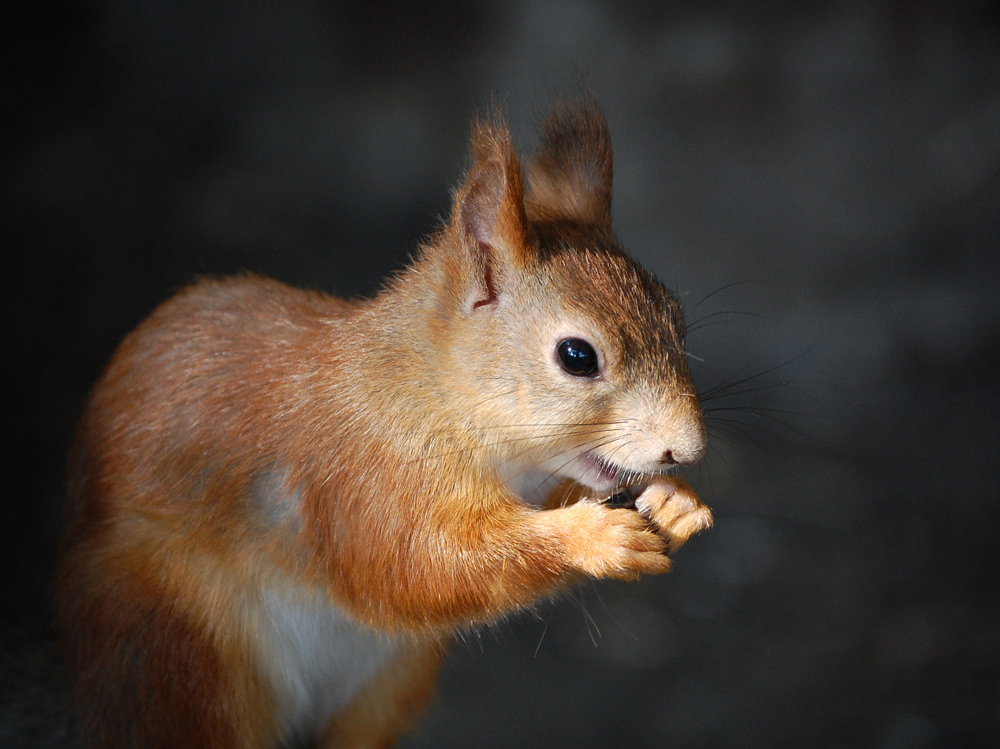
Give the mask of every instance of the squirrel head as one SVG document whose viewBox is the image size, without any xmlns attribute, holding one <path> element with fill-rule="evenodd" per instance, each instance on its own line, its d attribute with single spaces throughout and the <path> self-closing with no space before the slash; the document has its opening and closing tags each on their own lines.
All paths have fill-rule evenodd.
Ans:
<svg viewBox="0 0 1000 749">
<path fill-rule="evenodd" d="M 435 336 L 443 359 L 439 382 L 453 413 L 479 450 L 485 451 L 510 488 L 527 501 L 536 501 L 555 481 L 569 478 L 599 493 L 640 482 L 680 464 L 696 463 L 708 448 L 701 408 L 687 369 L 682 311 L 675 297 L 625 253 L 611 230 L 612 152 L 606 121 L 591 99 L 578 104 L 560 104 L 541 125 L 541 150 L 529 161 L 524 176 L 507 127 L 499 116 L 473 125 L 470 169 L 455 194 L 449 223 L 433 243 L 424 248 L 425 258 L 440 270 L 435 302 L 440 318 Z"/>
</svg>

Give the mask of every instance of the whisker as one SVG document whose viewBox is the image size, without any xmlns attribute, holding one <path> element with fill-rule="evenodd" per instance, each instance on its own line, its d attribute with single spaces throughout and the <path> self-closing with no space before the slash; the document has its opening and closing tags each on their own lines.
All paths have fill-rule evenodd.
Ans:
<svg viewBox="0 0 1000 749">
<path fill-rule="evenodd" d="M 702 322 L 696 325 L 693 323 L 691 327 L 685 327 L 685 338 L 690 334 L 712 326 L 729 323 L 732 320 L 714 320 L 712 321 Z"/>
<path fill-rule="evenodd" d="M 590 430 L 574 430 L 576 431 L 554 432 L 546 434 L 517 437 L 501 440 L 496 440 L 443 452 L 427 453 L 404 463 L 404 465 L 456 455 L 464 454 L 489 448 L 560 437 L 569 437 L 590 434 Z"/>
<path fill-rule="evenodd" d="M 591 589 L 604 610 L 611 620 L 618 628 L 622 632 L 634 641 L 639 642 L 640 638 L 624 626 L 619 617 L 615 615 L 607 605 L 603 598 L 598 587 L 591 581 Z"/>
<path fill-rule="evenodd" d="M 745 414 L 759 420 L 765 420 L 769 423 L 777 425 L 811 442 L 816 441 L 813 436 L 784 419 L 779 418 L 773 414 L 783 414 L 795 416 L 805 416 L 828 419 L 833 418 L 826 415 L 798 412 L 780 409 L 749 407 L 734 407 L 727 409 L 718 409 L 722 411 L 733 411 L 739 414 Z M 719 416 L 706 416 L 706 424 L 716 424 L 720 422 L 735 424 L 762 429 L 763 425 L 759 422 L 750 422 L 738 419 L 727 418 Z"/>
<path fill-rule="evenodd" d="M 600 439 L 587 442 L 575 447 L 568 451 L 566 460 L 554 468 L 539 484 L 539 486 L 548 482 L 555 478 L 558 474 L 560 470 L 584 453 L 610 445 L 622 438 L 613 436 L 607 439 L 602 435 Z"/>
<path fill-rule="evenodd" d="M 816 443 L 816 438 L 803 430 L 784 420 L 776 417 L 768 413 L 757 414 L 758 418 L 766 419 L 772 423 L 782 427 L 796 434 L 811 443 Z"/>
<path fill-rule="evenodd" d="M 727 427 L 732 428 L 736 426 L 747 427 L 760 427 L 760 425 L 755 423 L 735 419 L 721 418 L 721 417 L 706 422 L 710 428 L 713 427 L 719 427 L 721 430 Z"/>
<path fill-rule="evenodd" d="M 603 434 L 613 432 L 625 428 L 618 422 L 607 422 L 598 424 L 580 423 L 566 423 L 500 425 L 492 427 L 480 427 L 485 430 L 514 430 L 523 428 L 560 427 L 560 430 L 547 431 L 539 434 L 525 435 L 509 438 L 505 440 L 496 440 L 483 443 L 474 447 L 486 447 L 513 442 L 537 440 L 585 434 Z M 429 432 L 431 434 L 450 434 L 448 428 Z"/>
<path fill-rule="evenodd" d="M 516 389 L 506 390 L 483 397 L 477 402 L 477 405 L 481 405 L 495 399 L 508 397 L 516 394 L 517 390 Z"/>
<path fill-rule="evenodd" d="M 705 323 L 710 319 L 725 315 L 734 316 L 746 316 L 761 319 L 768 319 L 763 315 L 747 311 L 733 310 L 723 310 L 721 311 L 713 312 L 685 325 L 685 333 L 688 334 L 696 330 L 711 324 L 717 324 L 721 322 L 727 322 L 730 320 L 718 320 L 711 323 Z"/>
<path fill-rule="evenodd" d="M 512 437 L 505 440 L 499 440 L 483 443 L 486 446 L 493 446 L 501 444 L 507 444 L 520 441 L 528 441 L 580 435 L 601 435 L 612 434 L 621 430 L 614 427 L 606 427 L 599 429 L 592 429 L 581 426 L 571 428 L 561 431 L 552 431 L 541 434 L 516 437 Z"/>
<path fill-rule="evenodd" d="M 711 469 L 711 462 L 708 460 L 699 462 L 698 466 L 699 478 L 700 478 L 702 468 L 703 466 L 708 475 L 708 481 L 712 492 L 714 493 L 714 480 Z"/>
<path fill-rule="evenodd" d="M 710 444 L 709 446 L 710 450 L 714 450 L 715 454 L 722 460 L 730 474 L 734 476 L 735 474 L 733 471 L 732 467 L 722 451 L 718 449 L 715 445 Z M 732 446 L 729 442 L 720 438 L 719 440 L 731 448 Z"/>
<path fill-rule="evenodd" d="M 711 292 L 691 307 L 696 308 L 713 296 L 721 292 L 737 286 L 752 283 L 761 283 L 760 279 L 747 279 L 729 283 Z"/>
<path fill-rule="evenodd" d="M 478 427 L 485 430 L 494 429 L 533 428 L 551 426 L 572 426 L 576 427 L 607 426 L 619 426 L 623 424 L 623 420 L 615 420 L 617 421 L 597 422 L 553 422 L 531 423 L 517 423 L 505 425 L 498 425 Z"/>
<path fill-rule="evenodd" d="M 740 429 L 732 425 L 723 426 L 723 425 L 714 424 L 708 429 L 713 433 L 713 437 L 718 439 L 729 447 L 733 447 L 729 442 L 718 436 L 718 432 L 749 441 L 757 447 L 761 449 L 765 449 L 755 436 L 744 429 Z M 742 425 L 746 427 L 751 425 Z"/>
<path fill-rule="evenodd" d="M 724 434 L 741 440 L 748 440 L 753 441 L 753 437 L 738 429 L 727 426 L 713 425 L 709 430 L 713 440 L 718 440 L 729 447 L 735 447 L 720 435 Z"/>
<path fill-rule="evenodd" d="M 574 492 L 574 489 L 572 485 L 567 485 L 562 490 L 562 499 L 558 503 L 558 507 L 565 507 L 568 503 Z"/>
<path fill-rule="evenodd" d="M 780 388 L 788 387 L 796 383 L 785 381 L 773 383 L 765 383 L 739 390 L 730 390 L 729 388 L 738 386 L 738 382 L 732 385 L 728 385 L 719 392 L 709 392 L 701 397 L 702 402 L 710 401 L 717 398 L 729 397 L 733 396 L 767 391 Z"/>
<path fill-rule="evenodd" d="M 832 418 L 827 414 L 812 412 L 796 411 L 771 407 L 749 406 L 732 406 L 724 407 L 720 406 L 703 409 L 703 413 L 728 412 L 740 412 L 758 416 L 777 413 L 786 415 L 806 417 L 811 417 L 827 419 Z"/>
<path fill-rule="evenodd" d="M 807 355 L 819 347 L 818 343 L 786 361 L 750 376 L 726 383 L 721 383 L 705 392 L 702 396 L 702 400 L 706 400 L 719 395 L 723 392 L 731 388 L 736 387 L 764 376 L 791 364 Z"/>
<path fill-rule="evenodd" d="M 578 448 L 573 449 L 570 456 L 562 463 L 549 473 L 541 483 L 545 483 L 556 477 L 559 471 L 574 460 L 581 454 L 596 449 L 598 449 L 612 443 L 614 439 L 609 439 L 602 442 L 593 441 L 589 443 L 585 443 Z"/>
<path fill-rule="evenodd" d="M 625 435 L 620 443 L 620 444 L 612 446 L 608 451 L 608 462 L 619 466 L 623 461 L 618 460 L 616 457 L 618 452 L 625 448 L 635 440 L 629 439 L 629 435 Z"/>
<path fill-rule="evenodd" d="M 581 613 L 587 628 L 587 632 L 595 648 L 599 646 L 597 639 L 601 637 L 600 627 L 590 614 L 583 600 L 583 592 L 584 588 L 571 589 L 570 599 Z"/>
<path fill-rule="evenodd" d="M 547 616 L 544 621 L 544 626 L 533 654 L 533 659 L 537 657 L 546 634 L 552 617 L 554 616 L 556 606 L 553 602 L 548 618 Z"/>
</svg>

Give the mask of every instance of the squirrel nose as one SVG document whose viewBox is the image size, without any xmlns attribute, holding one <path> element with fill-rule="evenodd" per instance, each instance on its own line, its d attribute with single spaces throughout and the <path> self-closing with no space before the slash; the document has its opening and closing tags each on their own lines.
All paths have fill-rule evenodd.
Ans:
<svg viewBox="0 0 1000 749">
<path fill-rule="evenodd" d="M 663 466 L 686 465 L 691 465 L 698 462 L 704 455 L 708 444 L 703 440 L 691 445 L 681 444 L 676 444 L 671 448 L 664 450 L 660 458 L 660 464 Z"/>
<path fill-rule="evenodd" d="M 659 439 L 651 445 L 657 452 L 650 451 L 648 460 L 657 460 L 655 470 L 663 470 L 679 465 L 685 466 L 695 464 L 705 455 L 708 446 L 706 431 L 701 417 L 683 420 L 674 419 L 675 423 L 668 423 L 659 429 Z"/>
</svg>

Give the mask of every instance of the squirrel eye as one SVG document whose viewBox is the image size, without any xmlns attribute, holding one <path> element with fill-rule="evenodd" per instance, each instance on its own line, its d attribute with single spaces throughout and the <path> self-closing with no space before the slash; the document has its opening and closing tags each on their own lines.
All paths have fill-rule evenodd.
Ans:
<svg viewBox="0 0 1000 749">
<path fill-rule="evenodd" d="M 578 377 L 592 377 L 598 373 L 598 356 L 592 345 L 582 339 L 570 338 L 561 341 L 557 346 L 557 354 L 560 365 L 568 374 Z"/>
</svg>

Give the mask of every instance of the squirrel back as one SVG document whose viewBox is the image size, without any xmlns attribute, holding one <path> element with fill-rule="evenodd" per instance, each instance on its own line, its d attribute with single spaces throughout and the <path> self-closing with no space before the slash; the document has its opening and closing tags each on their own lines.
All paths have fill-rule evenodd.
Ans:
<svg viewBox="0 0 1000 749">
<path fill-rule="evenodd" d="M 197 282 L 163 304 L 121 343 L 87 403 L 70 460 L 69 495 L 59 579 L 59 618 L 82 718 L 96 746 L 275 746 L 305 739 L 338 746 L 388 744 L 423 709 L 444 647 L 455 631 L 509 615 L 585 576 L 632 578 L 669 569 L 666 553 L 712 522 L 710 513 L 671 468 L 699 460 L 706 450 L 705 427 L 684 354 L 682 313 L 674 296 L 625 254 L 610 229 L 611 149 L 604 119 L 590 101 L 556 108 L 543 127 L 541 150 L 523 173 L 506 127 L 497 119 L 474 124 L 471 167 L 454 197 L 450 220 L 422 246 L 416 259 L 371 299 L 348 302 L 253 275 Z M 625 491 L 629 509 L 601 501 Z"/>
</svg>

